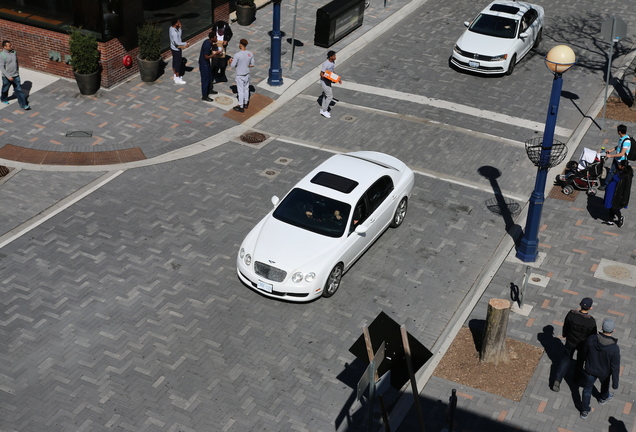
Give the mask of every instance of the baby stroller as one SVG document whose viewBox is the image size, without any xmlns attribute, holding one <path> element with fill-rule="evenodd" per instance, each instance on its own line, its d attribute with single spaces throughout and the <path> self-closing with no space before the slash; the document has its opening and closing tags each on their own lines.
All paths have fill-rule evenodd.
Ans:
<svg viewBox="0 0 636 432">
<path fill-rule="evenodd" d="M 604 151 L 598 152 L 588 148 L 584 148 L 579 161 L 571 161 L 567 163 L 565 173 L 558 175 L 556 179 L 557 183 L 561 185 L 563 194 L 569 195 L 573 193 L 575 189 L 580 190 L 586 190 L 588 195 L 595 195 L 600 184 L 601 176 L 603 172 L 604 162 L 606 158 Z"/>
</svg>

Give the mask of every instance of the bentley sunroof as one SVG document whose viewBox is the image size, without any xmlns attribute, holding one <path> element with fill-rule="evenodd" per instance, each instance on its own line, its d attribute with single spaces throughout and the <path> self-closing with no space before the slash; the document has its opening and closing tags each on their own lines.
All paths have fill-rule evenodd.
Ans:
<svg viewBox="0 0 636 432">
<path fill-rule="evenodd" d="M 311 183 L 323 186 L 347 194 L 354 190 L 358 184 L 356 181 L 334 174 L 326 172 L 320 172 L 311 179 Z"/>
<path fill-rule="evenodd" d="M 507 5 L 501 4 L 493 4 L 490 9 L 491 11 L 507 13 L 513 15 L 515 15 L 519 12 L 519 8 L 514 6 Z"/>
</svg>

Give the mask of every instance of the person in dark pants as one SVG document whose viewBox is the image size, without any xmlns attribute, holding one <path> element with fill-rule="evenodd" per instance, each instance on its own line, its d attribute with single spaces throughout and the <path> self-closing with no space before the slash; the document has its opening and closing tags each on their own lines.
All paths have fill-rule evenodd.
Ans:
<svg viewBox="0 0 636 432">
<path fill-rule="evenodd" d="M 575 379 L 579 379 L 583 377 L 583 369 L 584 361 L 583 350 L 586 340 L 589 336 L 597 333 L 597 325 L 595 319 L 588 313 L 592 309 L 593 299 L 586 297 L 581 301 L 579 310 L 574 309 L 569 311 L 565 318 L 561 336 L 566 340 L 564 348 L 564 355 L 558 367 L 551 389 L 557 393 L 560 389 L 560 384 L 565 375 L 573 357 L 575 352 L 577 353 L 575 375 Z"/>
<path fill-rule="evenodd" d="M 232 31 L 228 23 L 224 21 L 217 21 L 213 26 L 212 30 L 215 34 L 217 44 L 221 46 L 222 50 L 222 54 L 216 57 L 212 58 L 212 79 L 217 82 L 227 82 L 228 80 L 225 73 L 228 62 L 228 60 L 225 56 L 226 48 L 233 35 Z"/>
<path fill-rule="evenodd" d="M 631 187 L 633 176 L 633 170 L 628 160 L 623 160 L 619 162 L 617 171 L 607 185 L 604 200 L 604 207 L 608 209 L 608 218 L 604 223 L 608 225 L 612 225 L 616 224 L 619 228 L 623 226 L 624 222 L 624 217 L 621 213 L 621 209 L 625 208 L 629 205 Z"/>
<path fill-rule="evenodd" d="M 217 94 L 218 92 L 213 90 L 210 60 L 220 55 L 220 52 L 217 48 L 216 43 L 216 38 L 214 32 L 210 32 L 207 39 L 202 43 L 199 59 L 199 68 L 201 76 L 201 85 L 202 99 L 203 101 L 212 102 L 212 98 L 209 98 L 209 94 Z"/>
<path fill-rule="evenodd" d="M 0 97 L 0 101 L 4 104 L 9 104 L 8 95 L 9 88 L 13 87 L 14 94 L 17 99 L 19 104 L 22 109 L 27 110 L 31 109 L 23 92 L 21 86 L 21 82 L 19 74 L 19 68 L 17 55 L 10 41 L 4 40 L 2 43 L 2 48 L 0 51 L 0 73 L 2 80 L 2 88 Z"/>
<path fill-rule="evenodd" d="M 601 380 L 600 397 L 598 402 L 602 405 L 612 400 L 615 394 L 609 392 L 610 376 L 612 380 L 612 387 L 614 390 L 618 389 L 619 382 L 620 362 L 620 349 L 617 343 L 619 341 L 611 335 L 615 328 L 615 322 L 611 319 L 604 319 L 602 326 L 602 332 L 588 337 L 586 341 L 584 351 L 585 355 L 584 384 L 580 417 L 583 419 L 587 418 L 591 409 L 590 404 L 593 387 L 597 379 Z"/>
</svg>

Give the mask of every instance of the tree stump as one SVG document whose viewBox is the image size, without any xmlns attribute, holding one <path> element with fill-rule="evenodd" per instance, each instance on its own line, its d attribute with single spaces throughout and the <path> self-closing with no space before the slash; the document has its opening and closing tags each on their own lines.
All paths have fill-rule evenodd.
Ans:
<svg viewBox="0 0 636 432">
<path fill-rule="evenodd" d="M 509 313 L 511 305 L 510 301 L 503 299 L 490 299 L 488 306 L 486 324 L 483 335 L 480 356 L 480 362 L 485 363 L 493 362 L 496 364 L 501 361 L 506 362 L 508 359 L 505 342 L 506 338 Z"/>
</svg>

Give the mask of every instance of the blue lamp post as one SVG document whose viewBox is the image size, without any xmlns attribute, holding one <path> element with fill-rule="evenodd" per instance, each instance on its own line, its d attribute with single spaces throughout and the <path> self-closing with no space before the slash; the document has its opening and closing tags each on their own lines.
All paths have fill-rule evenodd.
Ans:
<svg viewBox="0 0 636 432">
<path fill-rule="evenodd" d="M 283 85 L 282 71 L 281 66 L 281 41 L 282 35 L 280 29 L 280 5 L 282 0 L 273 0 L 273 27 L 270 34 L 271 38 L 270 63 L 268 78 L 268 84 L 272 86 L 279 86 Z"/>
<path fill-rule="evenodd" d="M 538 168 L 534 189 L 529 201 L 529 210 L 523 237 L 517 249 L 516 257 L 525 262 L 535 262 L 538 255 L 538 236 L 543 205 L 545 199 L 544 194 L 548 170 L 553 165 L 554 159 L 552 155 L 555 128 L 563 81 L 561 75 L 575 64 L 576 58 L 574 51 L 566 45 L 558 45 L 551 49 L 545 57 L 545 65 L 553 72 L 554 76 L 542 143 L 534 161 Z M 529 149 L 528 156 L 533 159 Z"/>
</svg>

